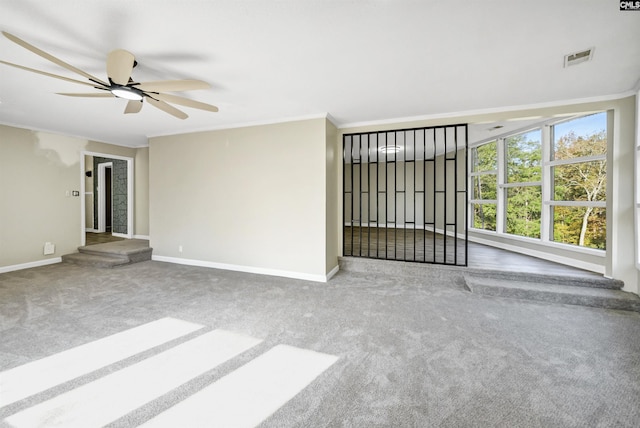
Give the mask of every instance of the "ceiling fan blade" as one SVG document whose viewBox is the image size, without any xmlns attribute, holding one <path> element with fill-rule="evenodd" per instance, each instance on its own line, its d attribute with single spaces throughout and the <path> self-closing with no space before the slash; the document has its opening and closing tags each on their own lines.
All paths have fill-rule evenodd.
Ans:
<svg viewBox="0 0 640 428">
<path fill-rule="evenodd" d="M 94 82 L 98 83 L 105 86 L 109 86 L 109 85 L 96 77 L 77 68 L 59 59 L 36 47 L 21 39 L 16 36 L 2 30 L 2 34 L 10 40 L 17 44 L 50 61 L 60 66 L 83 76 Z"/>
<path fill-rule="evenodd" d="M 174 95 L 168 94 L 159 93 L 161 94 L 153 94 L 154 98 L 164 101 L 185 106 L 204 110 L 213 112 L 217 112 L 220 110 L 215 106 Z"/>
<path fill-rule="evenodd" d="M 46 72 L 19 65 L 4 61 L 0 60 L 0 63 L 21 69 L 35 73 L 67 81 L 75 83 L 89 86 L 101 89 L 106 89 L 104 88 L 99 88 L 96 83 L 91 83 L 69 78 Z"/>
<path fill-rule="evenodd" d="M 185 119 L 189 116 L 187 114 L 163 101 L 154 99 L 150 97 L 146 97 L 147 101 L 152 105 L 157 108 L 166 112 L 180 119 Z"/>
<path fill-rule="evenodd" d="M 141 90 L 151 92 L 180 91 L 184 91 L 200 89 L 209 89 L 211 86 L 206 82 L 198 80 L 166 80 L 164 81 L 159 81 L 136 83 L 134 86 Z"/>
<path fill-rule="evenodd" d="M 130 100 L 127 104 L 126 108 L 125 109 L 124 114 L 137 113 L 141 111 L 143 105 L 143 101 Z"/>
<path fill-rule="evenodd" d="M 112 93 L 108 92 L 98 92 L 94 93 L 57 93 L 55 94 L 73 97 L 92 97 L 107 98 L 111 98 L 115 96 Z"/>
<path fill-rule="evenodd" d="M 120 85 L 127 85 L 133 69 L 135 58 L 133 54 L 125 50 L 113 50 L 108 54 L 107 61 L 107 75 L 112 81 Z"/>
</svg>

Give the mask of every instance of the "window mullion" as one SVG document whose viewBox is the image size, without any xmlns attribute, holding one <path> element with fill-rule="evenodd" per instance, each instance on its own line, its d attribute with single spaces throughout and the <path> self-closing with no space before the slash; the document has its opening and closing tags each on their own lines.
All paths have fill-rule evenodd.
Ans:
<svg viewBox="0 0 640 428">
<path fill-rule="evenodd" d="M 549 204 L 553 197 L 553 168 L 550 164 L 552 157 L 551 149 L 552 145 L 552 127 L 545 124 L 542 128 L 542 186 L 542 199 L 541 222 L 541 238 L 542 242 L 546 242 L 553 241 L 553 221 L 552 217 L 553 211 L 553 206 Z"/>
<path fill-rule="evenodd" d="M 497 187 L 496 226 L 496 231 L 499 233 L 505 233 L 506 229 L 505 225 L 506 213 L 506 195 L 507 189 L 503 186 L 506 182 L 506 152 L 505 147 L 506 143 L 504 138 L 501 138 L 496 141 L 498 162 Z"/>
</svg>

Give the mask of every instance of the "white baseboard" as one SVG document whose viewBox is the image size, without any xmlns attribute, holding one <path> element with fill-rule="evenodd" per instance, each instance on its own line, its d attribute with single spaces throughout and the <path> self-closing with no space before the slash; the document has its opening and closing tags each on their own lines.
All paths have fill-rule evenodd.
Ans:
<svg viewBox="0 0 640 428">
<path fill-rule="evenodd" d="M 4 273 L 14 271 L 26 269 L 48 265 L 53 264 L 59 263 L 62 261 L 61 257 L 52 258 L 38 261 L 24 263 L 15 265 L 0 267 L 0 273 Z"/>
<path fill-rule="evenodd" d="M 119 237 L 129 239 L 130 237 L 130 235 L 128 234 L 118 233 L 112 232 L 112 236 L 117 237 Z"/>
<path fill-rule="evenodd" d="M 98 233 L 98 230 L 93 228 L 85 228 L 85 232 L 94 233 Z"/>
<path fill-rule="evenodd" d="M 133 238 L 135 239 L 150 240 L 149 235 L 133 235 Z"/>
<path fill-rule="evenodd" d="M 327 282 L 330 277 L 329 275 L 317 275 L 273 269 L 262 268 L 205 261 L 172 257 L 153 255 L 151 260 L 192 266 L 206 267 L 225 270 L 259 274 L 305 280 L 316 282 Z M 333 269 L 337 271 L 337 267 Z"/>
<path fill-rule="evenodd" d="M 331 279 L 334 275 L 338 273 L 339 269 L 339 265 L 336 265 L 326 276 L 326 282 Z"/>
</svg>

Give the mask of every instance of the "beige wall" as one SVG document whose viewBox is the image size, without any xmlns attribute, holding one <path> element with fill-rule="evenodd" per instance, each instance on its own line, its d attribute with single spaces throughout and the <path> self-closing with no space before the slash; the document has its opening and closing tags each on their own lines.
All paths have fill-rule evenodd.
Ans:
<svg viewBox="0 0 640 428">
<path fill-rule="evenodd" d="M 93 168 L 93 156 L 87 155 L 85 157 L 85 171 L 91 172 L 91 177 L 85 176 L 85 196 L 81 196 L 85 198 L 85 227 L 88 229 L 94 229 L 94 205 L 93 186 L 95 178 Z"/>
<path fill-rule="evenodd" d="M 66 196 L 67 191 L 81 190 L 80 183 L 84 176 L 80 169 L 81 152 L 86 151 L 131 157 L 135 157 L 136 149 L 96 142 L 78 138 L 0 125 L 0 211 L 0 270 L 9 270 L 26 265 L 42 263 L 48 260 L 54 261 L 62 255 L 76 251 L 81 242 L 81 196 Z M 53 242 L 56 246 L 54 255 L 43 256 L 44 242 Z"/>
<path fill-rule="evenodd" d="M 149 147 L 138 148 L 135 154 L 135 166 L 134 173 L 135 177 L 134 210 L 134 221 L 135 235 L 141 237 L 148 237 L 149 233 Z"/>
<path fill-rule="evenodd" d="M 327 220 L 326 159 L 327 147 L 325 118 L 285 123 L 153 138 L 149 140 L 149 162 L 150 241 L 156 259 L 322 280 L 327 272 Z"/>
<path fill-rule="evenodd" d="M 407 122 L 391 123 L 380 126 L 365 126 L 341 129 L 338 138 L 341 145 L 343 134 L 451 124 L 489 122 L 521 117 L 551 117 L 555 115 L 596 111 L 612 110 L 614 114 L 612 150 L 608 154 L 609 184 L 607 206 L 608 232 L 607 254 L 605 258 L 587 254 L 523 241 L 507 240 L 503 237 L 495 235 L 469 232 L 470 239 L 481 239 L 501 245 L 509 244 L 511 250 L 527 253 L 535 252 L 546 253 L 548 259 L 570 263 L 572 259 L 578 265 L 601 266 L 606 275 L 625 281 L 625 290 L 638 293 L 639 289 L 639 277 L 635 263 L 633 203 L 634 199 L 634 168 L 633 164 L 635 141 L 635 96 L 614 100 L 513 111 Z M 339 200 L 339 210 L 342 211 L 342 199 Z M 343 235 L 340 231 L 340 242 Z"/>
<path fill-rule="evenodd" d="M 342 152 L 338 143 L 337 136 L 338 130 L 328 119 L 326 122 L 326 244 L 326 273 L 328 274 L 338 266 L 338 252 L 341 244 L 339 240 L 338 231 L 341 227 L 341 216 L 338 210 L 338 202 L 341 197 L 341 190 L 339 178 L 339 164 L 342 160 Z"/>
</svg>

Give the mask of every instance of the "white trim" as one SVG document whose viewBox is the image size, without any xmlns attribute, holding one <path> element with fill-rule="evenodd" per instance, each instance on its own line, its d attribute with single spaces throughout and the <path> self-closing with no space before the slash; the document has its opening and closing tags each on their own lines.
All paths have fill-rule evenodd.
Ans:
<svg viewBox="0 0 640 428">
<path fill-rule="evenodd" d="M 106 153 L 95 152 L 87 151 L 83 151 L 82 154 L 86 156 L 102 157 L 112 159 L 120 160 L 124 160 L 126 161 L 134 158 L 128 157 L 118 155 L 114 155 Z"/>
<path fill-rule="evenodd" d="M 475 171 L 470 173 L 470 176 L 474 177 L 477 176 L 492 175 L 496 175 L 498 174 L 498 170 L 489 170 L 485 171 Z"/>
<path fill-rule="evenodd" d="M 636 95 L 636 90 L 629 90 L 621 93 L 599 96 L 555 101 L 542 103 L 490 108 L 486 109 L 471 110 L 436 114 L 428 114 L 424 115 L 380 120 L 348 123 L 343 124 L 338 127 L 340 130 L 349 128 L 370 127 L 383 125 L 398 124 L 409 122 L 462 118 L 470 116 L 490 114 L 497 114 L 525 110 L 556 107 L 566 107 L 569 105 L 575 105 L 616 100 Z"/>
<path fill-rule="evenodd" d="M 478 229 L 470 229 L 469 232 L 487 236 L 505 239 L 516 242 L 520 241 L 521 242 L 543 247 L 555 248 L 560 250 L 591 255 L 604 258 L 606 257 L 606 250 L 587 247 L 553 241 L 542 241 L 541 239 L 521 236 L 507 233 L 499 234 L 495 231 Z M 493 239 L 489 242 L 496 243 L 489 245 L 497 246 L 502 243 L 499 241 L 494 241 Z"/>
<path fill-rule="evenodd" d="M 30 262 L 14 265 L 5 266 L 0 268 L 0 273 L 5 273 L 20 270 L 43 266 L 48 265 L 54 264 L 62 262 L 62 257 L 54 257 L 56 258 L 51 258 L 38 261 Z"/>
<path fill-rule="evenodd" d="M 329 113 L 326 113 L 326 118 L 332 125 L 336 127 L 336 130 L 338 127 L 338 123 L 336 119 Z"/>
<path fill-rule="evenodd" d="M 326 276 L 326 280 L 329 281 L 334 275 L 338 273 L 339 269 L 339 265 L 336 265 Z"/>
<path fill-rule="evenodd" d="M 575 207 L 587 207 L 602 208 L 606 208 L 606 201 L 561 201 L 551 200 L 549 201 L 544 201 L 543 204 L 550 206 Z"/>
<path fill-rule="evenodd" d="M 554 160 L 546 162 L 546 165 L 551 166 L 559 166 L 575 164 L 580 163 L 594 162 L 599 161 L 606 161 L 606 154 L 602 154 L 600 155 L 596 155 L 579 157 L 567 159 L 558 160 Z"/>
<path fill-rule="evenodd" d="M 542 259 L 551 261 L 602 274 L 605 275 L 605 266 L 597 264 L 581 261 L 576 259 L 548 253 L 547 252 L 516 246 L 479 237 L 469 236 L 469 241 L 507 250 L 517 253 L 528 255 Z M 539 243 L 535 243 L 539 245 L 546 245 Z M 604 254 L 601 255 L 604 259 Z"/>
<path fill-rule="evenodd" d="M 85 232 L 94 233 L 99 233 L 97 229 L 91 228 L 85 228 Z"/>
<path fill-rule="evenodd" d="M 550 242 L 553 235 L 553 230 L 552 207 L 543 203 L 552 200 L 554 196 L 554 183 L 552 179 L 547 179 L 542 183 L 541 192 L 542 200 L 540 224 L 541 241 L 546 243 Z M 541 129 L 542 133 L 540 142 L 549 141 L 549 144 L 541 144 L 541 169 L 542 177 L 552 177 L 551 167 L 548 163 L 552 156 L 552 126 L 543 126 Z"/>
<path fill-rule="evenodd" d="M 148 240 L 150 239 L 149 235 L 133 235 L 133 239 L 137 239 Z"/>
<path fill-rule="evenodd" d="M 106 232 L 106 198 L 111 197 L 111 216 L 112 230 L 113 228 L 113 176 L 113 162 L 98 163 L 98 172 L 97 176 L 98 180 L 97 190 L 98 198 L 98 232 L 102 233 Z M 105 191 L 106 183 L 106 179 L 105 177 L 107 168 L 111 169 L 111 180 L 112 184 L 111 187 L 112 190 L 110 195 L 106 195 Z"/>
<path fill-rule="evenodd" d="M 469 202 L 473 204 L 479 205 L 484 204 L 496 204 L 497 206 L 497 199 L 493 200 L 485 199 L 470 199 Z"/>
<path fill-rule="evenodd" d="M 634 158 L 634 183 L 635 211 L 634 209 L 635 234 L 634 238 L 635 244 L 635 259 L 636 269 L 640 271 L 640 78 L 635 86 L 636 96 L 636 110 L 635 115 L 636 123 L 635 136 L 636 154 Z"/>
<path fill-rule="evenodd" d="M 318 282 L 328 282 L 329 275 L 318 275 L 289 271 L 238 265 L 197 260 L 154 255 L 151 260 L 155 261 L 172 263 L 191 266 L 195 266 L 213 268 L 217 269 L 250 273 L 290 278 Z"/>
<path fill-rule="evenodd" d="M 129 239 L 129 235 L 125 234 L 112 232 L 111 235 L 114 237 L 118 237 L 125 238 Z"/>
<path fill-rule="evenodd" d="M 81 237 L 80 246 L 86 246 L 86 232 L 89 231 L 94 232 L 96 229 L 86 229 L 86 188 L 85 179 L 86 175 L 85 156 L 81 150 L 80 155 L 80 194 L 85 195 L 79 199 L 81 199 L 80 208 L 81 212 L 80 213 Z M 91 223 L 95 226 L 95 221 Z"/>
<path fill-rule="evenodd" d="M 505 182 L 504 184 L 500 184 L 498 188 L 503 188 L 526 187 L 534 187 L 538 186 L 538 187 L 542 185 L 542 181 L 537 181 L 533 182 Z"/>
</svg>

